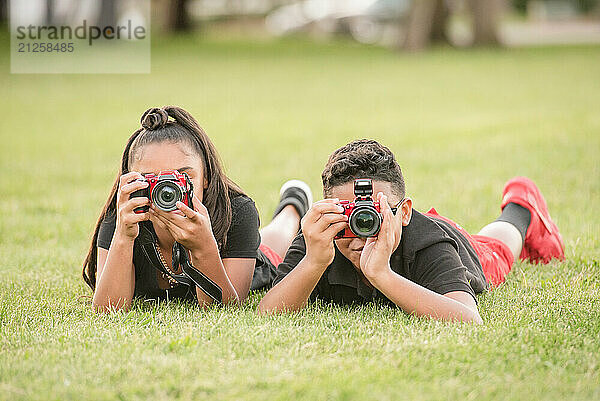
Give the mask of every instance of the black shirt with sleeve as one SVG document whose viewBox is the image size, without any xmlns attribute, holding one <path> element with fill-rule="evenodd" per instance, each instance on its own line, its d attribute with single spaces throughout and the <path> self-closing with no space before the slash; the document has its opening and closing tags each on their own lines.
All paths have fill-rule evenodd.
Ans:
<svg viewBox="0 0 600 401">
<path fill-rule="evenodd" d="M 475 298 L 475 294 L 483 292 L 487 287 L 481 264 L 473 248 L 465 237 L 454 227 L 441 219 L 426 216 L 413 209 L 411 221 L 403 230 L 400 244 L 390 257 L 390 267 L 394 272 L 422 286 L 440 294 L 456 291 L 465 291 Z M 311 294 L 310 300 L 319 299 L 338 304 L 364 303 L 376 300 L 393 305 L 391 301 L 375 288 L 365 284 L 352 264 L 336 247 L 334 260 L 327 268 Z M 303 235 L 299 234 L 294 240 L 281 264 L 277 267 L 277 275 L 273 283 L 273 287 L 296 267 L 306 254 L 306 245 Z"/>
<path fill-rule="evenodd" d="M 240 195 L 231 199 L 232 213 L 232 222 L 227 233 L 226 245 L 220 251 L 221 259 L 232 258 L 256 258 L 255 274 L 260 273 L 267 278 L 272 270 L 274 275 L 274 268 L 265 256 L 258 249 L 261 241 L 259 231 L 259 219 L 258 212 L 252 199 L 244 195 Z M 160 288 L 157 279 L 157 269 L 153 266 L 144 253 L 141 244 L 145 241 L 153 241 L 153 231 L 151 222 L 145 221 L 140 224 L 140 233 L 134 242 L 133 255 L 133 262 L 135 269 L 135 284 L 134 297 L 139 297 L 152 299 L 181 298 L 192 300 L 196 300 L 195 290 L 185 285 L 175 285 L 173 289 L 165 290 Z M 116 215 L 113 213 L 105 217 L 101 224 L 97 241 L 97 246 L 106 249 L 110 248 L 116 225 Z M 252 289 L 261 287 L 260 283 L 257 285 L 254 279 Z"/>
</svg>

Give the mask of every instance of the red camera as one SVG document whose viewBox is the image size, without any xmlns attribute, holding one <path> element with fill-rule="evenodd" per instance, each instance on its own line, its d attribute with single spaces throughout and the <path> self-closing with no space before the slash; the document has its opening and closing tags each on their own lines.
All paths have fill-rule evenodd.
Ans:
<svg viewBox="0 0 600 401">
<path fill-rule="evenodd" d="M 151 173 L 144 175 L 144 179 L 138 181 L 145 181 L 149 183 L 148 187 L 136 191 L 131 194 L 129 198 L 140 197 L 148 197 L 158 210 L 169 211 L 177 210 L 176 204 L 179 200 L 188 206 L 193 209 L 193 185 L 188 175 L 175 170 L 168 171 L 162 171 L 155 175 Z M 149 206 L 144 206 L 134 209 L 134 213 L 141 213 L 149 211 Z"/>
<path fill-rule="evenodd" d="M 336 235 L 335 239 L 345 238 L 368 237 L 374 237 L 378 235 L 383 219 L 378 201 L 373 201 L 372 195 L 373 191 L 371 179 L 357 179 L 354 183 L 354 190 L 355 198 L 352 202 L 345 200 L 340 201 L 339 205 L 344 208 L 344 213 L 348 218 L 348 228 L 341 231 Z"/>
</svg>

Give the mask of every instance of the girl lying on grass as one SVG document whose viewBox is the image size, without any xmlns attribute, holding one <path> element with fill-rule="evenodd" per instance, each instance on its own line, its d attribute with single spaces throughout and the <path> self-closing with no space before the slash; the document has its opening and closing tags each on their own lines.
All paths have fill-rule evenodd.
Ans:
<svg viewBox="0 0 600 401">
<path fill-rule="evenodd" d="M 182 276 L 182 266 L 173 267 L 172 254 L 176 241 L 184 247 L 192 266 L 220 289 L 221 300 L 225 303 L 237 303 L 246 299 L 250 288 L 260 288 L 270 284 L 277 266 L 299 228 L 300 219 L 312 201 L 310 191 L 304 183 L 297 181 L 288 182 L 282 186 L 280 203 L 273 221 L 259 233 L 259 217 L 253 201 L 225 175 L 216 150 L 209 138 L 193 117 L 183 109 L 172 106 L 148 109 L 141 117 L 141 126 L 128 140 L 123 153 L 119 173 L 97 222 L 90 248 L 84 263 L 83 278 L 93 291 L 93 306 L 99 311 L 129 309 L 133 298 L 138 297 L 158 299 L 184 298 L 206 306 L 215 299 L 195 285 L 186 285 L 175 279 Z M 193 185 L 194 193 L 188 205 L 179 200 L 174 211 L 163 211 L 146 196 L 130 196 L 135 192 L 150 187 L 144 176 L 150 173 L 157 174 L 166 171 L 185 173 Z"/>
</svg>

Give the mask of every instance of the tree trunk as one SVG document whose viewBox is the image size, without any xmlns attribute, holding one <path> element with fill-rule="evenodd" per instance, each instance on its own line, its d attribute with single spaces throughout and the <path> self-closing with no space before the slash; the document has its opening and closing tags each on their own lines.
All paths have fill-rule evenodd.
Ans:
<svg viewBox="0 0 600 401">
<path fill-rule="evenodd" d="M 503 9 L 503 0 L 470 0 L 470 6 L 473 14 L 474 46 L 491 45 L 500 45 L 499 28 L 500 19 Z"/>
<path fill-rule="evenodd" d="M 7 6 L 8 0 L 0 0 L 0 23 L 4 23 L 4 22 L 8 21 L 8 4 Z"/>
<path fill-rule="evenodd" d="M 48 25 L 52 25 L 54 21 L 54 0 L 46 0 L 45 17 L 45 24 Z"/>
<path fill-rule="evenodd" d="M 100 11 L 98 19 L 98 25 L 103 27 L 106 26 L 115 26 L 117 21 L 116 10 L 116 0 L 101 0 L 101 4 Z"/>
<path fill-rule="evenodd" d="M 446 33 L 446 26 L 448 19 L 449 15 L 449 11 L 444 0 L 438 1 L 434 12 L 432 24 L 431 39 L 434 42 L 448 42 L 448 37 Z"/>
<path fill-rule="evenodd" d="M 190 19 L 187 10 L 187 0 L 172 0 L 169 5 L 169 9 L 167 11 L 168 19 L 166 28 L 170 31 L 186 31 L 191 28 Z"/>
<path fill-rule="evenodd" d="M 445 27 L 448 15 L 448 11 L 445 6 L 444 0 L 415 0 L 412 5 L 407 24 L 406 35 L 404 39 L 403 48 L 409 51 L 416 51 L 421 50 L 428 46 L 431 40 L 446 40 Z"/>
</svg>

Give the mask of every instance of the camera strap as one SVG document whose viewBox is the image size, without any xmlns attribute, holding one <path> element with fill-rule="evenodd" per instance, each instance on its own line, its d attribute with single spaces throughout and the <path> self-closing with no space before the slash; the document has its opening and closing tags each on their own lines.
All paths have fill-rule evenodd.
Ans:
<svg viewBox="0 0 600 401">
<path fill-rule="evenodd" d="M 189 254 L 187 249 L 180 244 L 176 242 L 173 248 L 173 256 L 174 270 L 178 267 L 174 265 L 178 263 L 182 266 L 183 275 L 187 276 L 193 283 L 196 286 L 202 290 L 205 294 L 218 303 L 222 303 L 222 289 L 213 281 L 199 270 L 192 265 L 189 259 Z M 176 254 L 179 260 L 176 262 Z"/>
<path fill-rule="evenodd" d="M 198 287 L 208 296 L 216 302 L 222 303 L 222 290 L 217 284 L 192 265 L 189 259 L 189 255 L 187 249 L 180 244 L 176 242 L 173 248 L 174 264 L 173 269 L 177 270 L 179 263 L 182 267 L 182 274 L 175 274 L 167 269 L 165 267 L 161 261 L 157 247 L 155 235 L 153 230 L 149 230 L 151 233 L 152 241 L 142 241 L 141 246 L 144 254 L 153 266 L 163 273 L 169 276 L 179 283 L 187 286 L 191 288 Z"/>
</svg>

